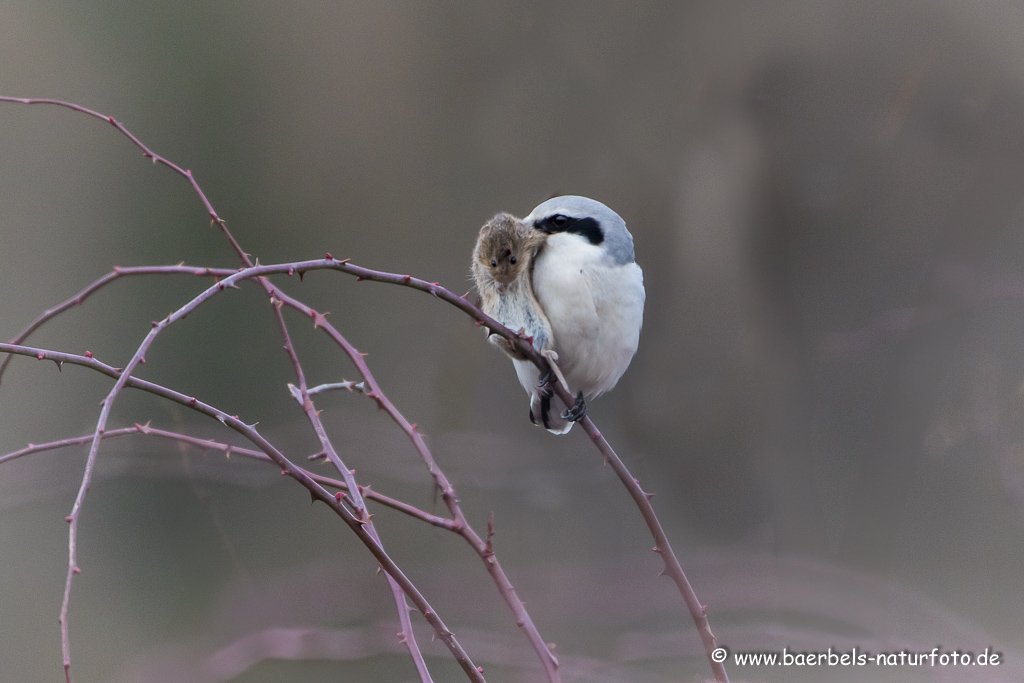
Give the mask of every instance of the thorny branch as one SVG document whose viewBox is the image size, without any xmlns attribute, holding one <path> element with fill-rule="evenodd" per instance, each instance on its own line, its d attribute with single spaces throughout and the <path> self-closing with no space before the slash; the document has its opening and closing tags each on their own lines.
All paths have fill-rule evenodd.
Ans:
<svg viewBox="0 0 1024 683">
<path fill-rule="evenodd" d="M 380 391 L 358 352 L 319 314 L 278 290 L 265 276 L 274 273 L 326 269 L 342 270 L 362 280 L 374 280 L 416 288 L 455 305 L 492 331 L 504 337 L 544 372 L 548 362 L 525 340 L 481 312 L 467 300 L 434 283 L 407 276 L 367 269 L 331 258 L 277 266 L 255 266 L 227 228 L 190 172 L 151 151 L 121 124 L 111 117 L 78 105 L 57 100 L 0 97 L 0 101 L 61 106 L 107 121 L 139 147 L 145 156 L 185 177 L 202 201 L 215 225 L 222 231 L 244 266 L 164 320 L 157 322 L 123 372 L 104 366 L 111 372 L 95 367 L 118 380 L 105 401 L 93 437 L 82 483 L 70 517 L 69 566 L 61 617 L 65 668 L 70 682 L 70 665 L 66 618 L 72 576 L 78 571 L 75 561 L 77 520 L 113 401 L 123 386 L 141 386 L 144 381 L 130 376 L 137 364 L 144 361 L 145 350 L 159 331 L 192 308 L 241 279 L 256 278 L 274 300 L 305 311 L 343 348 L 357 366 L 370 390 L 364 393 L 378 402 L 408 435 L 426 463 L 458 528 L 466 529 L 463 535 L 481 554 L 522 627 L 529 623 L 528 634 L 534 643 L 532 623 L 517 618 L 522 605 L 509 584 L 503 588 L 503 574 L 493 559 L 489 542 L 484 542 L 466 523 L 451 486 L 433 460 L 414 424 L 410 424 Z M 716 644 L 706 617 L 706 609 L 697 599 L 670 545 L 646 494 L 587 416 L 581 422 L 585 432 L 612 467 L 637 504 L 655 540 L 655 551 L 663 557 L 665 572 L 674 579 L 698 629 L 717 681 L 729 681 L 723 666 L 713 661 L 711 654 Z M 307 487 L 315 499 L 325 500 L 346 522 L 405 591 L 416 590 L 384 552 L 359 515 L 365 513 L 361 505 L 351 502 L 355 514 L 342 504 L 341 494 L 333 498 L 314 479 L 291 463 L 251 427 L 208 406 L 209 414 L 250 439 L 285 472 Z M 443 639 L 472 680 L 484 679 L 418 592 L 409 596 Z M 0 350 L 64 362 L 93 361 L 82 357 L 9 344 L 0 346 Z M 47 320 L 82 301 L 74 297 L 41 315 L 16 339 L 22 340 Z M 288 350 L 299 375 L 304 410 L 313 408 L 294 350 Z M 548 657 L 540 656 L 550 680 L 557 680 L 557 663 L 544 645 Z M 79 294 L 82 299 L 120 275 L 117 269 Z M 571 406 L 575 399 L 559 384 L 552 387 L 566 406 Z M 281 318 L 280 325 L 289 348 L 288 334 Z M 358 494 L 359 488 L 352 480 L 349 491 Z M 161 388 L 170 399 L 176 392 Z M 190 408 L 200 404 L 192 397 Z M 0 365 L 0 375 L 7 364 Z"/>
<path fill-rule="evenodd" d="M 484 681 L 482 674 L 461 647 L 456 639 L 424 597 L 363 526 L 363 522 L 350 511 L 339 494 L 330 494 L 302 468 L 296 466 L 254 428 L 241 420 L 195 398 L 145 380 L 130 376 L 125 372 L 90 357 L 10 344 L 0 344 L 0 351 L 34 357 L 38 359 L 84 366 L 116 379 L 115 387 L 124 386 L 143 389 L 215 419 L 238 433 L 255 445 L 281 469 L 282 474 L 291 477 L 307 488 L 314 500 L 322 501 L 335 511 L 371 552 L 388 574 L 395 579 L 455 657 L 472 681 Z M 102 438 L 102 433 L 95 433 L 89 438 L 93 443 Z M 70 678 L 70 662 L 65 662 L 66 677 Z M 69 556 L 74 557 L 76 548 L 72 545 Z M 76 537 L 71 535 L 69 543 L 74 545 Z M 66 620 L 62 625 L 66 631 Z M 93 451 L 91 444 L 90 457 Z"/>
</svg>

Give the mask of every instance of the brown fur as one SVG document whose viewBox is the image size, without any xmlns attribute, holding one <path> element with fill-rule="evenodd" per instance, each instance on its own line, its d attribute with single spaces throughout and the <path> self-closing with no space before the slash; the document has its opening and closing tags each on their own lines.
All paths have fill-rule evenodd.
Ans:
<svg viewBox="0 0 1024 683">
<path fill-rule="evenodd" d="M 534 339 L 534 346 L 539 350 L 551 349 L 553 343 L 550 325 L 533 292 L 532 281 L 533 260 L 546 241 L 547 235 L 528 227 L 509 213 L 498 213 L 481 228 L 473 256 L 472 272 L 481 298 L 483 311 L 503 324 Z M 515 351 L 507 340 L 494 334 L 490 339 L 514 359 L 524 360 L 523 356 Z"/>
</svg>

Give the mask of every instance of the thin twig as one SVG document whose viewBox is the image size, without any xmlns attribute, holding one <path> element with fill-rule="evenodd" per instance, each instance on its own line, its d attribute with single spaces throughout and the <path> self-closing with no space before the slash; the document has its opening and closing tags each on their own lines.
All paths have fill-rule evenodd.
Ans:
<svg viewBox="0 0 1024 683">
<path fill-rule="evenodd" d="M 322 501 L 338 514 L 390 575 L 394 577 L 452 654 L 470 680 L 484 682 L 482 674 L 423 595 L 363 527 L 363 523 L 352 514 L 342 502 L 310 477 L 305 470 L 296 466 L 251 426 L 217 408 L 181 393 L 129 375 L 125 372 L 89 357 L 43 349 L 9 344 L 0 344 L 0 351 L 35 357 L 40 360 L 48 360 L 61 364 L 66 363 L 91 368 L 116 379 L 116 385 L 141 388 L 213 418 L 237 432 L 254 444 L 281 468 L 282 474 L 292 477 L 306 488 L 315 500 Z M 66 609 L 62 606 L 62 638 L 67 635 Z M 70 681 L 70 661 L 66 660 L 66 678 Z M 91 440 L 95 443 L 102 435 L 95 431 Z M 144 342 L 139 351 L 143 351 L 149 345 Z M 152 329 L 146 340 L 151 343 Z M 75 553 L 69 553 L 69 558 L 75 558 Z M 67 581 L 65 595 L 69 594 Z"/>
<path fill-rule="evenodd" d="M 132 427 L 122 428 L 105 431 L 101 437 L 105 440 L 130 435 L 153 436 L 188 444 L 203 450 L 214 450 L 222 452 L 229 458 L 233 455 L 268 463 L 274 463 L 266 454 L 260 451 L 213 440 L 161 429 L 146 425 L 137 424 Z M 366 485 L 358 485 L 359 492 L 367 499 L 437 527 L 455 532 L 455 523 L 450 519 L 429 513 L 416 507 L 375 490 Z M 23 457 L 39 453 L 91 442 L 93 434 L 36 444 L 30 444 L 25 447 L 0 456 L 0 464 Z M 322 486 L 347 491 L 349 487 L 345 482 L 318 474 L 306 469 L 307 475 Z"/>
<path fill-rule="evenodd" d="M 222 269 L 187 266 L 180 264 L 172 266 L 115 267 L 111 272 L 104 275 L 70 298 L 42 313 L 9 342 L 13 344 L 21 344 L 35 331 L 48 321 L 72 307 L 82 305 L 86 299 L 98 290 L 113 281 L 122 277 L 138 275 L 167 274 L 185 274 L 218 277 L 226 277 L 236 271 L 232 269 Z M 8 355 L 0 363 L 0 383 L 4 373 L 13 357 Z"/>
<path fill-rule="evenodd" d="M 727 683 L 729 679 L 723 664 L 715 661 L 712 654 L 717 645 L 706 616 L 706 606 L 701 604 L 687 578 L 673 550 L 647 495 L 588 416 L 579 422 L 586 433 L 626 487 L 641 513 L 655 541 L 655 551 L 661 555 L 665 565 L 664 573 L 672 578 L 681 594 L 701 637 L 709 663 L 717 681 Z M 548 367 L 548 359 L 535 350 L 531 343 L 487 316 L 464 297 L 455 294 L 440 285 L 415 278 L 363 268 L 349 263 L 341 263 L 337 269 L 356 276 L 361 280 L 370 280 L 410 287 L 426 292 L 463 310 L 492 331 L 504 337 L 540 369 L 543 376 Z M 560 382 L 552 387 L 567 408 L 575 404 L 575 398 Z"/>
<path fill-rule="evenodd" d="M 309 395 L 305 374 L 295 349 L 278 301 L 274 299 L 272 287 L 266 278 L 260 278 L 260 282 L 268 293 L 276 322 L 284 342 L 284 349 L 291 362 L 299 384 L 300 404 L 316 434 L 324 453 L 340 472 L 347 486 L 349 499 L 357 515 L 361 520 L 367 532 L 378 544 L 383 545 L 364 503 L 360 488 L 354 479 L 354 470 L 350 470 L 341 459 L 328 436 L 313 402 Z M 392 576 L 386 574 L 398 610 L 402 632 L 399 636 L 409 651 L 422 683 L 432 683 L 432 679 L 414 634 L 409 606 L 402 588 Z"/>
<path fill-rule="evenodd" d="M 716 664 L 712 657 L 714 637 L 708 626 L 704 607 L 700 605 L 674 553 L 647 497 L 589 418 L 584 418 L 585 431 L 606 459 L 610 462 L 636 502 L 657 544 L 656 549 L 665 561 L 666 571 L 676 582 L 697 626 L 717 681 L 729 681 L 722 664 Z M 336 261 L 332 264 L 335 269 L 355 275 L 360 279 L 374 280 L 407 286 L 427 292 L 456 306 L 476 319 L 481 324 L 509 340 L 512 345 L 544 372 L 548 366 L 546 359 L 536 352 L 531 345 L 517 335 L 484 314 L 465 298 L 455 295 L 435 282 L 431 283 L 415 278 L 363 268 Z M 74 104 L 58 100 L 5 97 L 0 96 L 0 101 L 28 104 L 47 104 L 65 107 L 109 122 L 141 149 L 146 157 L 152 159 L 154 163 L 161 163 L 187 179 L 205 206 L 213 222 L 220 228 L 243 263 L 250 267 L 248 277 L 259 277 L 275 270 L 256 272 L 259 268 L 252 268 L 253 263 L 228 230 L 224 221 L 218 215 L 194 178 L 192 173 L 153 153 L 122 125 L 113 118 Z M 444 476 L 436 466 L 415 429 L 415 425 L 411 425 L 391 406 L 390 415 L 406 432 L 422 455 L 426 453 L 425 459 L 450 509 L 453 504 L 458 508 L 450 482 L 447 487 L 443 484 Z M 574 398 L 560 385 L 555 385 L 555 391 L 568 408 L 574 403 Z M 90 455 L 79 496 L 84 496 L 94 459 L 90 448 Z M 391 403 L 378 391 L 366 394 L 372 398 L 376 397 L 382 408 Z M 94 438 L 94 446 L 98 444 L 102 424 L 107 420 L 102 412 Z M 69 570 L 66 593 L 70 586 L 74 551 L 74 547 L 69 555 Z M 141 357 L 138 352 L 128 367 L 133 369 Z M 337 343 L 343 343 L 343 348 L 350 346 L 339 333 Z M 456 523 L 460 521 L 461 511 L 457 514 L 453 511 Z M 325 319 L 314 312 L 314 320 L 320 319 L 325 323 Z M 115 397 L 119 388 L 116 384 L 112 392 Z M 266 288 L 268 281 L 261 281 Z M 76 527 L 76 521 L 72 521 L 72 527 Z M 105 401 L 104 410 L 109 406 Z M 73 546 L 74 532 L 71 536 Z M 80 501 L 76 498 L 76 507 Z M 546 671 L 549 664 L 545 663 Z M 65 611 L 62 607 L 62 616 Z"/>
<path fill-rule="evenodd" d="M 409 276 L 372 270 L 331 258 L 281 264 L 263 265 L 241 269 L 206 290 L 181 310 L 186 313 L 207 298 L 239 281 L 274 274 L 292 274 L 315 270 L 338 270 L 355 276 L 359 279 L 377 281 L 409 287 L 426 292 L 461 309 L 493 332 L 504 337 L 539 368 L 547 368 L 548 361 L 525 340 L 485 314 L 467 300 L 436 283 Z M 363 376 L 368 391 L 363 392 L 378 403 L 407 434 L 427 464 L 457 525 L 464 525 L 470 535 L 466 539 L 476 548 L 483 547 L 478 535 L 470 527 L 458 507 L 453 487 L 437 466 L 425 444 L 413 425 L 401 415 L 376 384 L 361 354 L 318 312 L 286 294 L 268 281 L 261 281 L 274 298 L 307 315 L 343 349 Z M 692 616 L 707 650 L 708 659 L 719 682 L 728 680 L 723 666 L 713 661 L 711 656 L 714 646 L 707 647 L 713 640 L 703 607 L 696 598 L 649 501 L 643 494 L 620 459 L 614 469 L 636 502 L 650 530 L 666 564 L 668 574 L 673 577 Z M 515 613 L 521 603 L 507 579 L 494 575 L 500 590 Z M 591 420 L 587 419 L 594 429 L 585 431 L 606 459 L 608 450 L 614 453 Z M 528 616 L 523 617 L 517 613 L 517 624 L 522 620 L 536 648 L 539 636 Z M 557 395 L 568 406 L 574 404 L 574 398 L 558 383 L 554 388 Z M 488 563 L 488 571 L 496 565 Z M 613 464 L 617 457 L 608 459 Z M 164 325 L 166 320 L 155 325 Z"/>
<path fill-rule="evenodd" d="M 456 529 L 480 556 L 503 598 L 537 654 L 550 683 L 560 682 L 557 659 L 547 645 L 497 559 L 470 524 L 459 506 L 455 489 L 436 462 L 415 424 L 409 422 L 391 402 L 377 383 L 363 356 L 324 316 L 276 288 L 272 295 L 283 303 L 314 319 L 316 326 L 323 329 L 347 354 L 363 378 L 365 396 L 374 400 L 407 435 L 422 458 L 441 493 L 442 499 L 452 515 Z M 337 266 L 344 267 L 348 263 L 336 262 Z"/>
</svg>

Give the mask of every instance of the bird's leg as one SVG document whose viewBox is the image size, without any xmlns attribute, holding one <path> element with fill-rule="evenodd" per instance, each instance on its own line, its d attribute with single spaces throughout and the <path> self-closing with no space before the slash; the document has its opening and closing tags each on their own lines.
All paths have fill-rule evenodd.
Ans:
<svg viewBox="0 0 1024 683">
<path fill-rule="evenodd" d="M 574 405 L 561 413 L 561 418 L 573 422 L 577 422 L 581 420 L 585 417 L 587 412 L 585 400 L 582 391 L 578 391 Z"/>
</svg>

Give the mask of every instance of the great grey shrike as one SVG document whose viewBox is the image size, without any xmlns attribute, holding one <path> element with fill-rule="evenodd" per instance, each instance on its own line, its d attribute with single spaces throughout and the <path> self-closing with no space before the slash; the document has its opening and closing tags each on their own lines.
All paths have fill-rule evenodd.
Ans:
<svg viewBox="0 0 1024 683">
<path fill-rule="evenodd" d="M 540 376 L 537 367 L 525 360 L 513 360 L 519 380 L 531 398 L 531 419 L 556 434 L 565 434 L 585 412 L 585 399 L 592 399 L 612 389 L 628 367 L 638 347 L 645 300 L 642 269 L 635 263 L 633 239 L 622 218 L 602 203 L 582 196 L 558 196 L 542 203 L 521 221 L 527 226 L 546 234 L 547 238 L 535 258 L 532 281 L 535 296 L 550 324 L 558 364 L 572 392 L 579 392 L 576 406 L 560 414 L 550 411 L 550 396 L 539 387 Z"/>
</svg>

